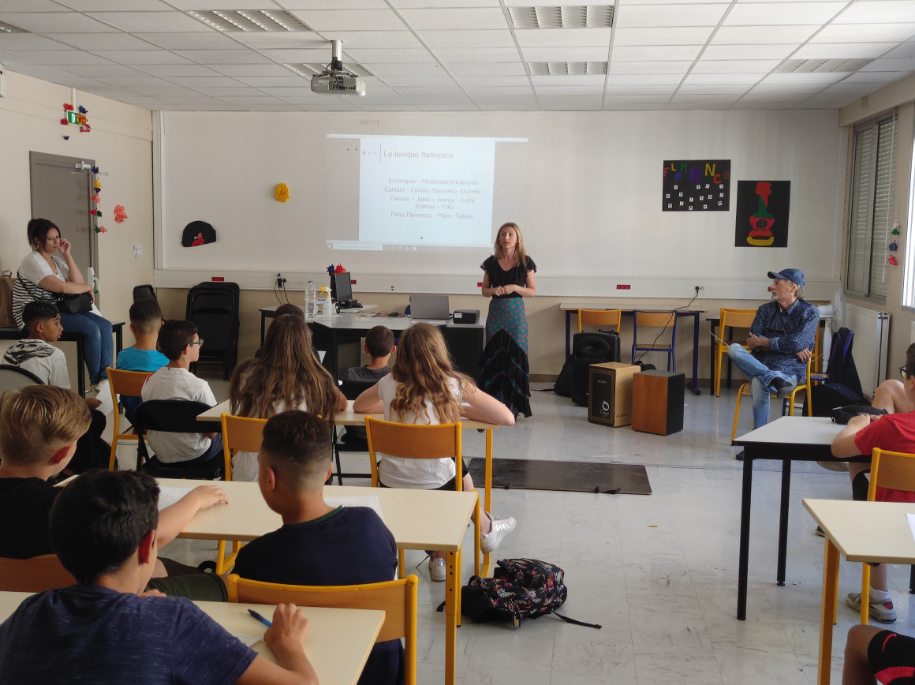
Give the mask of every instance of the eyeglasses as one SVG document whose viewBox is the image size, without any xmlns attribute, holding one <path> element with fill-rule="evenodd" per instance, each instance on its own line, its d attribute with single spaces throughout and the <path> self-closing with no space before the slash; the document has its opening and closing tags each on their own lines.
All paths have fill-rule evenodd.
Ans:
<svg viewBox="0 0 915 685">
<path fill-rule="evenodd" d="M 907 366 L 903 366 L 899 368 L 900 376 L 903 380 L 905 380 L 911 376 L 912 374 L 909 373 L 906 367 Z"/>
<path fill-rule="evenodd" d="M 190 342 L 189 345 L 197 345 L 202 346 L 204 342 L 204 339 L 200 339 Z"/>
</svg>

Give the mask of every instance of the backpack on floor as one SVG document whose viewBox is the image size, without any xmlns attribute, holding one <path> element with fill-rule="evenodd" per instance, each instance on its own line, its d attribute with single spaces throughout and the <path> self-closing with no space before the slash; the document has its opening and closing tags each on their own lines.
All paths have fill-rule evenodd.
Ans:
<svg viewBox="0 0 915 685">
<path fill-rule="evenodd" d="M 534 618 L 551 613 L 566 622 L 601 629 L 600 625 L 581 622 L 558 614 L 554 611 L 563 604 L 567 597 L 567 588 L 564 583 L 564 571 L 558 566 L 534 559 L 507 559 L 498 561 L 493 578 L 471 577 L 469 583 L 463 587 L 461 597 L 462 613 L 475 622 L 511 621 L 517 629 L 524 618 Z"/>
</svg>

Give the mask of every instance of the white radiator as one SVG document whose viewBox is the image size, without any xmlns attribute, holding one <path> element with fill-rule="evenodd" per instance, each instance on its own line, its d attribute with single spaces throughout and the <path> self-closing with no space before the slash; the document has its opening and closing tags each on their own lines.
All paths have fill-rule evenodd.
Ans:
<svg viewBox="0 0 915 685">
<path fill-rule="evenodd" d="M 877 387 L 886 377 L 890 316 L 888 312 L 870 309 L 847 303 L 844 325 L 854 333 L 854 358 L 864 394 L 872 397 Z"/>
</svg>

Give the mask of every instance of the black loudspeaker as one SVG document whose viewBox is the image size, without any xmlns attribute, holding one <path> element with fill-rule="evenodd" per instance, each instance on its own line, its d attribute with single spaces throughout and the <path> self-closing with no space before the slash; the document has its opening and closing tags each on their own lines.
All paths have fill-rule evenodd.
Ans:
<svg viewBox="0 0 915 685">
<path fill-rule="evenodd" d="M 685 374 L 654 370 L 638 373 L 633 377 L 632 400 L 632 426 L 633 430 L 663 435 L 679 432 L 683 428 L 684 414 Z"/>
<path fill-rule="evenodd" d="M 573 335 L 573 352 L 567 363 L 571 368 L 571 398 L 573 403 L 582 406 L 588 406 L 589 382 L 589 368 L 591 364 L 604 362 L 619 361 L 620 357 L 620 346 L 618 333 L 613 332 L 584 332 Z"/>
</svg>

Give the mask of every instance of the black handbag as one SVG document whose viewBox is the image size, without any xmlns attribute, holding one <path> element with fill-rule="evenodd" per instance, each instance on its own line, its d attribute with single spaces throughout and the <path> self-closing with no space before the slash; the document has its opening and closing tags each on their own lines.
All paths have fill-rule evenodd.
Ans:
<svg viewBox="0 0 915 685">
<path fill-rule="evenodd" d="M 60 297 L 57 304 L 61 313 L 76 314 L 87 313 L 91 311 L 92 301 L 92 296 L 87 292 L 74 295 L 65 295 Z"/>
</svg>

